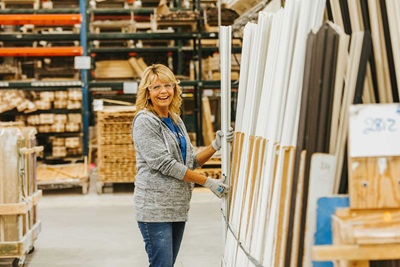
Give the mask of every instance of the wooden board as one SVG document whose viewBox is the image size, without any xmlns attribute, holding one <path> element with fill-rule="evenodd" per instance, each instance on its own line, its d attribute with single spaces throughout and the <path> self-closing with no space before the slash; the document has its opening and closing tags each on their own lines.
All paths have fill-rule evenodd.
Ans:
<svg viewBox="0 0 400 267">
<path fill-rule="evenodd" d="M 400 157 L 371 157 L 367 158 L 349 158 L 349 193 L 351 197 L 350 206 L 352 209 L 381 208 L 400 208 L 400 189 L 399 185 L 400 169 Z"/>
<path fill-rule="evenodd" d="M 209 146 L 214 139 L 215 138 L 215 134 L 211 118 L 212 117 L 210 104 L 209 100 L 207 96 L 203 96 L 202 99 L 202 112 L 203 110 L 202 119 L 202 123 L 203 129 L 202 129 L 204 144 L 205 146 Z"/>
<path fill-rule="evenodd" d="M 369 13 L 371 24 L 371 32 L 376 66 L 378 86 L 379 97 L 380 103 L 389 103 L 393 102 L 392 88 L 390 80 L 389 70 L 388 59 L 386 52 L 386 47 L 382 20 L 381 7 L 379 1 L 373 0 L 368 0 Z"/>
<path fill-rule="evenodd" d="M 355 210 L 347 208 L 337 209 L 332 219 L 334 243 L 337 244 L 357 244 L 361 245 L 370 244 L 389 244 L 400 243 L 400 209 L 389 209 L 367 210 Z"/>
<path fill-rule="evenodd" d="M 306 151 L 304 150 L 300 152 L 300 157 L 295 160 L 299 161 L 298 178 L 296 184 L 296 194 L 295 198 L 296 200 L 293 215 L 293 230 L 290 237 L 288 234 L 287 243 L 289 244 L 290 250 L 288 248 L 286 255 L 285 263 L 291 267 L 297 267 L 299 250 L 300 235 L 300 231 L 302 211 L 302 202 L 301 200 L 303 196 L 304 182 L 304 172 L 306 156 Z"/>
<path fill-rule="evenodd" d="M 398 95 L 400 95 L 400 52 L 396 47 L 400 42 L 400 5 L 398 1 L 394 0 L 387 0 L 386 3 L 386 7 L 388 16 L 388 20 L 390 33 L 391 43 L 393 50 L 393 59 L 395 67 L 395 71 L 396 79 L 397 83 Z"/>
<path fill-rule="evenodd" d="M 317 246 L 313 247 L 312 252 L 312 258 L 319 261 L 336 260 L 354 260 L 382 260 L 399 259 L 400 257 L 399 250 L 400 252 L 400 244 L 388 244 L 384 245 L 381 244 L 377 245 L 366 245 L 362 246 L 356 245 L 325 245 Z"/>
</svg>

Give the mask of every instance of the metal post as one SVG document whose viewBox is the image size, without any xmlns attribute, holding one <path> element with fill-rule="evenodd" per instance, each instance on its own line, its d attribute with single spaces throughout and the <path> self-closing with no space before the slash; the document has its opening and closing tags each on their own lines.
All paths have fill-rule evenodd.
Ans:
<svg viewBox="0 0 400 267">
<path fill-rule="evenodd" d="M 86 156 L 88 155 L 89 135 L 89 102 L 88 83 L 88 79 L 87 75 L 88 71 L 85 69 L 81 70 L 82 94 L 83 115 L 82 121 L 83 119 L 83 129 L 84 137 L 83 135 L 84 155 Z M 86 4 L 87 0 L 79 0 L 80 9 L 80 13 L 82 17 L 81 27 L 80 32 L 80 44 L 83 49 L 83 56 L 87 56 L 87 25 Z"/>
</svg>

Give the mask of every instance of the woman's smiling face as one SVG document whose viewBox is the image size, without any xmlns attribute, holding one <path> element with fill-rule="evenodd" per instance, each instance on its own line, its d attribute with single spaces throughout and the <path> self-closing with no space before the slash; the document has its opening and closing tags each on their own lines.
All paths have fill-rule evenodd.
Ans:
<svg viewBox="0 0 400 267">
<path fill-rule="evenodd" d="M 165 83 L 164 83 L 157 78 L 157 80 L 152 84 L 148 87 L 149 93 L 150 98 L 154 108 L 160 116 L 164 117 L 168 117 L 169 106 L 173 100 L 175 84 L 173 82 Z"/>
</svg>

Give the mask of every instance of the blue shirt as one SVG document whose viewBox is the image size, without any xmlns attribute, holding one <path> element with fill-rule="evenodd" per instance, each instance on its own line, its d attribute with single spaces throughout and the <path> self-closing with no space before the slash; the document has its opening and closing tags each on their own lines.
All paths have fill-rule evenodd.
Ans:
<svg viewBox="0 0 400 267">
<path fill-rule="evenodd" d="M 162 118 L 163 121 L 168 127 L 176 137 L 178 143 L 181 151 L 184 163 L 186 164 L 186 156 L 187 152 L 186 151 L 187 147 L 186 140 L 183 135 L 179 129 L 173 122 L 171 118 Z"/>
</svg>

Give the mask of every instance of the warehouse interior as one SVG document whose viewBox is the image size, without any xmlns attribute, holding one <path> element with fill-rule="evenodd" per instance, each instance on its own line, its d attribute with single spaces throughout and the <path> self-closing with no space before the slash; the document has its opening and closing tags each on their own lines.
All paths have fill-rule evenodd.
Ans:
<svg viewBox="0 0 400 267">
<path fill-rule="evenodd" d="M 400 208 L 400 53 L 397 48 L 400 41 L 400 2 L 391 0 L 7 0 L 0 1 L 0 266 L 50 267 L 55 266 L 149 266 L 144 244 L 135 217 L 133 194 L 135 190 L 136 154 L 132 138 L 132 123 L 137 113 L 135 102 L 143 71 L 150 65 L 160 63 L 169 67 L 178 79 L 182 94 L 181 117 L 196 153 L 213 144 L 218 129 L 226 132 L 233 126 L 235 136 L 232 145 L 224 139 L 221 150 L 195 172 L 210 178 L 222 180 L 229 186 L 229 193 L 221 199 L 200 184 L 194 187 L 185 234 L 175 266 L 194 267 L 200 266 L 257 267 L 277 266 L 294 267 L 368 266 L 387 267 L 400 266 Z"/>
</svg>

